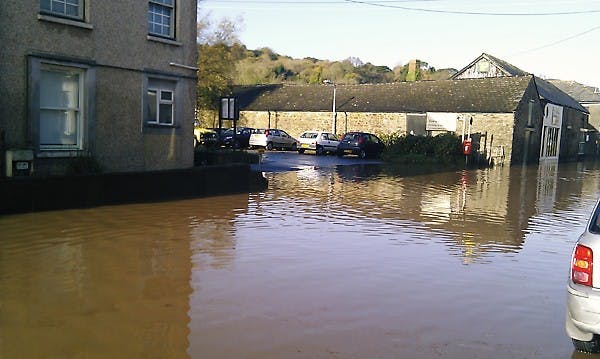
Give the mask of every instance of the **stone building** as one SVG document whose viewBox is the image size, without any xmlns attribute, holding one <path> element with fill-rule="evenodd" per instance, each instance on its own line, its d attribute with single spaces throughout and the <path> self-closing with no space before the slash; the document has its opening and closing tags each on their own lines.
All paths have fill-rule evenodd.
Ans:
<svg viewBox="0 0 600 359">
<path fill-rule="evenodd" d="M 540 150 L 540 158 L 569 159 L 575 151 L 578 157 L 598 155 L 598 136 L 590 125 L 599 120 L 590 119 L 590 106 L 584 107 L 577 101 L 598 101 L 587 93 L 583 93 L 572 86 L 568 86 L 562 81 L 551 82 L 535 77 L 535 81 L 545 115 L 543 124 L 539 134 L 543 140 Z M 485 53 L 483 53 L 468 65 L 453 75 L 451 79 L 463 79 L 520 76 L 528 76 L 528 73 L 507 62 Z M 573 128 L 578 128 L 579 132 L 575 132 Z M 576 92 L 577 97 L 570 96 Z M 583 112 L 586 117 L 580 117 Z"/>
<path fill-rule="evenodd" d="M 197 53 L 196 42 L 196 0 L 101 1 L 81 0 L 20 0 L 16 1 L 0 1 L 0 13 L 3 19 L 0 28 L 0 94 L 0 160 L 2 164 L 2 175 L 35 175 L 40 176 L 63 175 L 82 163 L 98 165 L 106 172 L 129 172 L 193 167 L 192 119 L 194 115 Z"/>
<path fill-rule="evenodd" d="M 541 87 L 534 75 L 526 75 L 455 80 L 427 81 L 364 85 L 336 85 L 336 111 L 334 116 L 332 109 L 333 91 L 331 86 L 319 85 L 269 85 L 237 88 L 234 94 L 239 99 L 240 111 L 240 125 L 258 128 L 281 128 L 295 136 L 305 130 L 329 130 L 335 127 L 335 132 L 340 134 L 348 131 L 359 130 L 382 134 L 400 134 L 433 135 L 443 132 L 451 132 L 461 136 L 472 138 L 476 156 L 483 161 L 511 163 L 535 163 L 542 157 L 553 156 L 565 160 L 577 158 L 580 129 L 586 126 L 587 112 L 581 105 L 555 88 Z M 564 130 L 561 137 L 556 137 L 555 130 L 548 130 L 549 135 L 542 143 L 542 132 L 551 124 L 561 110 Z M 545 104 L 551 104 L 550 113 Z"/>
<path fill-rule="evenodd" d="M 586 144 L 585 153 L 589 154 L 593 153 L 599 156 L 600 152 L 600 89 L 597 87 L 589 86 L 578 83 L 574 81 L 568 81 L 553 79 L 549 79 L 548 82 L 549 82 L 579 102 L 589 112 L 588 127 L 582 135 L 586 137 Z"/>
</svg>

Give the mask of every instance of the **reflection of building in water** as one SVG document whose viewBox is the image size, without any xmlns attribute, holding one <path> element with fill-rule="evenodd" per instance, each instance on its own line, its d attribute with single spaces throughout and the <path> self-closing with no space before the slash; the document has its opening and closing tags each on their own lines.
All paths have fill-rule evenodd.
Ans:
<svg viewBox="0 0 600 359">
<path fill-rule="evenodd" d="M 558 172 L 558 160 L 548 160 L 540 161 L 538 169 L 537 194 L 537 199 L 536 203 L 539 214 L 540 213 L 550 212 L 553 208 L 556 200 L 557 180 Z"/>
<path fill-rule="evenodd" d="M 188 358 L 189 307 L 193 246 L 203 234 L 207 234 L 213 247 L 233 247 L 231 232 L 237 214 L 247 211 L 248 194 L 184 201 L 105 207 L 82 210 L 46 212 L 0 218 L 3 239 L 0 243 L 0 318 L 0 357 L 13 358 L 59 357 Z M 223 223 L 223 227 L 205 226 L 211 233 L 199 231 L 206 218 L 213 218 L 215 223 Z M 219 238 L 216 232 L 230 233 Z M 219 260 L 218 250 L 212 253 Z"/>
<path fill-rule="evenodd" d="M 568 198 L 561 198 L 561 191 L 556 182 L 556 166 L 502 167 L 480 170 L 413 175 L 405 171 L 397 175 L 386 175 L 372 166 L 341 166 L 334 170 L 322 169 L 273 175 L 268 181 L 273 188 L 272 196 L 291 199 L 306 206 L 305 213 L 320 213 L 333 216 L 364 218 L 371 218 L 388 223 L 395 223 L 398 233 L 410 232 L 412 228 L 429 228 L 443 235 L 452 252 L 462 256 L 476 258 L 487 251 L 511 252 L 520 250 L 524 242 L 531 217 L 557 206 L 563 201 L 568 202 Z M 572 194 L 581 192 L 582 181 L 568 181 L 566 193 Z"/>
</svg>

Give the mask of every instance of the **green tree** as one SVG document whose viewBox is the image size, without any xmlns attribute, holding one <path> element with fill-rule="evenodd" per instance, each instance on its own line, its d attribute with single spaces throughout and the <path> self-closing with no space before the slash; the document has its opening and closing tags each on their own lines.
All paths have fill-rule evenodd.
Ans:
<svg viewBox="0 0 600 359">
<path fill-rule="evenodd" d="M 233 85 L 233 81 L 232 77 L 234 69 L 234 64 L 231 60 L 231 53 L 229 48 L 222 44 L 217 45 L 198 45 L 198 50 L 200 55 L 198 59 L 198 75 L 197 90 L 198 102 L 197 100 L 198 109 L 209 110 L 214 110 L 218 109 L 218 102 L 219 98 L 230 94 Z"/>
<path fill-rule="evenodd" d="M 322 77 L 322 72 L 323 70 L 321 66 L 316 66 L 310 74 L 308 81 L 309 84 L 319 84 L 324 80 Z"/>
<path fill-rule="evenodd" d="M 386 66 L 376 66 L 370 63 L 368 63 L 354 68 L 354 73 L 355 73 L 359 83 L 382 83 L 391 82 L 393 79 L 393 71 Z"/>
<path fill-rule="evenodd" d="M 214 110 L 218 109 L 218 102 L 219 98 L 230 94 L 234 83 L 233 78 L 235 71 L 235 63 L 232 58 L 242 58 L 245 47 L 240 44 L 237 34 L 240 22 L 236 23 L 225 18 L 213 26 L 206 16 L 198 21 L 198 59 L 197 106 L 199 110 Z"/>
</svg>

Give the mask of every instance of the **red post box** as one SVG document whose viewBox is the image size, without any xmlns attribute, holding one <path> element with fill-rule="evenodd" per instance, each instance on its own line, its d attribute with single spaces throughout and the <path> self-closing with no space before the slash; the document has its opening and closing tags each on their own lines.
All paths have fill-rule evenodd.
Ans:
<svg viewBox="0 0 600 359">
<path fill-rule="evenodd" d="M 465 141 L 464 139 L 462 146 L 464 156 L 465 155 L 470 155 L 472 152 L 472 143 L 471 139 L 466 139 Z"/>
</svg>

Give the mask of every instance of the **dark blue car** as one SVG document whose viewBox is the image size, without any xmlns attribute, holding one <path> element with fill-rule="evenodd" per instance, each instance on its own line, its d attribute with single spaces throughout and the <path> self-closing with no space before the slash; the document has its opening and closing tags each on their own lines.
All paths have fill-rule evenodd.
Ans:
<svg viewBox="0 0 600 359">
<path fill-rule="evenodd" d="M 236 149 L 245 148 L 249 148 L 249 139 L 253 128 L 241 127 L 236 128 L 236 132 L 235 139 L 233 135 L 234 133 L 233 127 L 224 132 L 222 139 L 223 145 L 227 147 L 231 147 Z"/>
<path fill-rule="evenodd" d="M 385 147 L 382 141 L 374 134 L 363 132 L 349 132 L 344 135 L 339 144 L 336 152 L 339 157 L 343 157 L 345 155 L 356 155 L 360 158 L 363 159 L 367 157 L 379 157 L 382 153 Z"/>
</svg>

